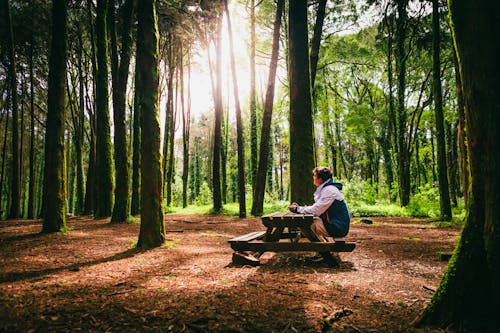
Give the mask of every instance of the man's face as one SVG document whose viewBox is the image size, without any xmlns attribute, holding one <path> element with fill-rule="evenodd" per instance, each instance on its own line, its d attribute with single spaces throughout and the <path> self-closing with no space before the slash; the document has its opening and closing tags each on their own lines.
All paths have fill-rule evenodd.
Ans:
<svg viewBox="0 0 500 333">
<path fill-rule="evenodd" d="M 314 184 L 316 187 L 322 184 L 323 182 L 321 178 L 320 179 L 314 171 L 313 174 L 313 180 Z"/>
</svg>

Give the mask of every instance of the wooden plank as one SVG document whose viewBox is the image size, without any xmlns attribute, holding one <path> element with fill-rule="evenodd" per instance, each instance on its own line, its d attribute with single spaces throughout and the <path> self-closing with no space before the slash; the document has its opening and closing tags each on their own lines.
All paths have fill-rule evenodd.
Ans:
<svg viewBox="0 0 500 333">
<path fill-rule="evenodd" d="M 227 241 L 230 243 L 237 242 L 246 242 L 254 240 L 264 236 L 264 234 L 267 232 L 265 231 L 256 231 L 258 232 L 253 232 L 243 235 L 236 237 Z"/>
<path fill-rule="evenodd" d="M 231 243 L 232 249 L 236 251 L 250 251 L 267 252 L 265 251 L 280 252 L 304 251 L 311 252 L 349 252 L 353 251 L 356 245 L 355 243 L 346 243 L 314 242 L 270 242 L 254 241 L 256 242 L 236 243 Z"/>
<path fill-rule="evenodd" d="M 232 256 L 232 263 L 235 265 L 245 265 L 256 266 L 260 265 L 260 260 L 252 255 L 247 253 L 235 252 L 234 252 Z"/>
<path fill-rule="evenodd" d="M 275 227 L 304 228 L 308 228 L 313 222 L 313 216 L 311 215 L 309 216 L 302 216 L 299 218 L 282 218 L 276 219 L 278 218 L 268 219 L 262 219 L 263 224 L 267 227 Z"/>
</svg>

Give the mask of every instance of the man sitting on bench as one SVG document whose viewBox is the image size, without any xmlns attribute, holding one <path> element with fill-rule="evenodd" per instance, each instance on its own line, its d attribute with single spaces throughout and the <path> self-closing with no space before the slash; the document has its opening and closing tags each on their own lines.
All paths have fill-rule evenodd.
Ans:
<svg viewBox="0 0 500 333">
<path fill-rule="evenodd" d="M 342 184 L 334 182 L 332 172 L 328 167 L 317 167 L 313 169 L 313 178 L 314 184 L 317 188 L 314 194 L 314 204 L 310 206 L 301 206 L 295 202 L 289 206 L 289 211 L 302 214 L 311 214 L 315 215 L 313 224 L 311 226 L 312 231 L 322 240 L 326 241 L 326 237 L 342 237 L 346 236 L 349 230 L 350 220 L 349 212 L 343 196 L 340 192 L 342 188 Z M 322 257 L 319 253 L 309 259 L 313 261 L 321 261 Z"/>
</svg>

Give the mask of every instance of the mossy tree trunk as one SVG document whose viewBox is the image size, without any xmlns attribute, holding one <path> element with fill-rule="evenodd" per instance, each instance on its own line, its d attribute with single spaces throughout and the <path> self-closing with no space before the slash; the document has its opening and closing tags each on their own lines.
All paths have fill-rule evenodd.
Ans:
<svg viewBox="0 0 500 333">
<path fill-rule="evenodd" d="M 141 221 L 139 237 L 137 247 L 146 248 L 160 246 L 165 240 L 165 228 L 162 209 L 162 170 L 161 165 L 159 109 L 158 104 L 159 77 L 158 70 L 158 31 L 156 9 L 156 2 L 152 0 L 140 0 L 137 7 L 138 22 L 137 41 L 137 52 L 136 61 L 138 62 L 137 83 L 136 89 L 140 89 L 139 98 L 139 105 L 141 112 L 141 132 L 149 134 L 141 137 Z"/>
<path fill-rule="evenodd" d="M 253 197 L 252 209 L 251 213 L 255 216 L 259 216 L 263 214 L 263 207 L 265 191 L 266 178 L 266 174 L 268 166 L 270 143 L 272 146 L 271 135 L 271 127 L 276 76 L 279 52 L 279 42 L 280 30 L 284 5 L 284 0 L 278 0 L 277 5 L 275 19 L 273 30 L 273 36 L 272 49 L 268 79 L 262 124 L 261 133 L 261 137 L 259 157 L 259 162 L 257 171 L 257 175 Z"/>
<path fill-rule="evenodd" d="M 48 108 L 45 139 L 44 205 L 44 212 L 42 232 L 57 232 L 66 230 L 66 180 L 64 132 L 65 122 L 65 93 L 67 50 L 67 2 L 63 0 L 54 0 L 52 4 L 52 38 L 49 63 L 48 96 Z"/>
<path fill-rule="evenodd" d="M 312 107 L 309 63 L 308 40 L 307 11 L 307 0 L 297 0 L 289 2 L 289 63 L 290 97 L 290 178 L 291 200 L 303 204 L 311 203 L 313 196 L 312 170 L 314 166 L 313 135 Z"/>
<path fill-rule="evenodd" d="M 500 195 L 498 189 L 500 185 L 500 157 L 496 152 L 500 143 L 500 132 L 497 127 L 500 120 L 500 70 L 498 66 L 497 51 L 500 46 L 498 36 L 500 32 L 500 4 L 495 1 L 463 1 L 449 0 L 449 5 L 452 30 L 458 56 L 463 87 L 469 156 L 469 165 L 471 173 L 466 221 L 461 238 L 449 263 L 448 268 L 435 295 L 419 321 L 420 325 L 429 324 L 445 327 L 452 325 L 456 331 L 493 332 L 497 325 L 497 317 L 500 306 Z"/>
<path fill-rule="evenodd" d="M 109 16 L 114 19 L 109 20 L 112 43 L 111 44 L 112 62 L 113 108 L 114 130 L 114 150 L 116 181 L 113 212 L 111 222 L 124 222 L 128 220 L 130 215 L 130 174 L 128 146 L 126 122 L 126 96 L 130 62 L 132 50 L 132 25 L 134 10 L 134 0 L 126 0 L 121 8 L 123 25 L 121 29 L 121 56 L 118 60 L 118 46 L 116 40 L 116 33 L 114 15 Z M 114 12 L 115 0 L 110 0 L 109 10 Z"/>
<path fill-rule="evenodd" d="M 102 218 L 111 216 L 113 204 L 113 188 L 112 165 L 110 123 L 108 80 L 108 46 L 106 22 L 107 10 L 107 0 L 97 0 L 97 7 L 96 29 L 97 49 L 97 70 L 96 93 L 96 158 L 95 191 L 95 205 L 94 218 Z"/>
</svg>

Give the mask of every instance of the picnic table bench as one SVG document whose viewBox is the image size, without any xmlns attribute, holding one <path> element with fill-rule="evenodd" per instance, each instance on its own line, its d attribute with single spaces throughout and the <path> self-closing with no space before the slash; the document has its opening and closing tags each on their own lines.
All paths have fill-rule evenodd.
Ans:
<svg viewBox="0 0 500 333">
<path fill-rule="evenodd" d="M 328 242 L 321 241 L 311 228 L 314 216 L 311 214 L 299 214 L 288 212 L 278 212 L 267 215 L 261 217 L 262 221 L 267 230 L 253 232 L 233 238 L 228 241 L 231 247 L 235 251 L 233 254 L 233 263 L 238 264 L 245 264 L 256 265 L 260 264 L 259 257 L 265 252 L 313 251 L 318 252 L 323 256 L 325 262 L 331 266 L 339 266 L 337 260 L 332 256 L 331 252 L 350 252 L 354 250 L 356 244 L 337 239 Z"/>
</svg>

